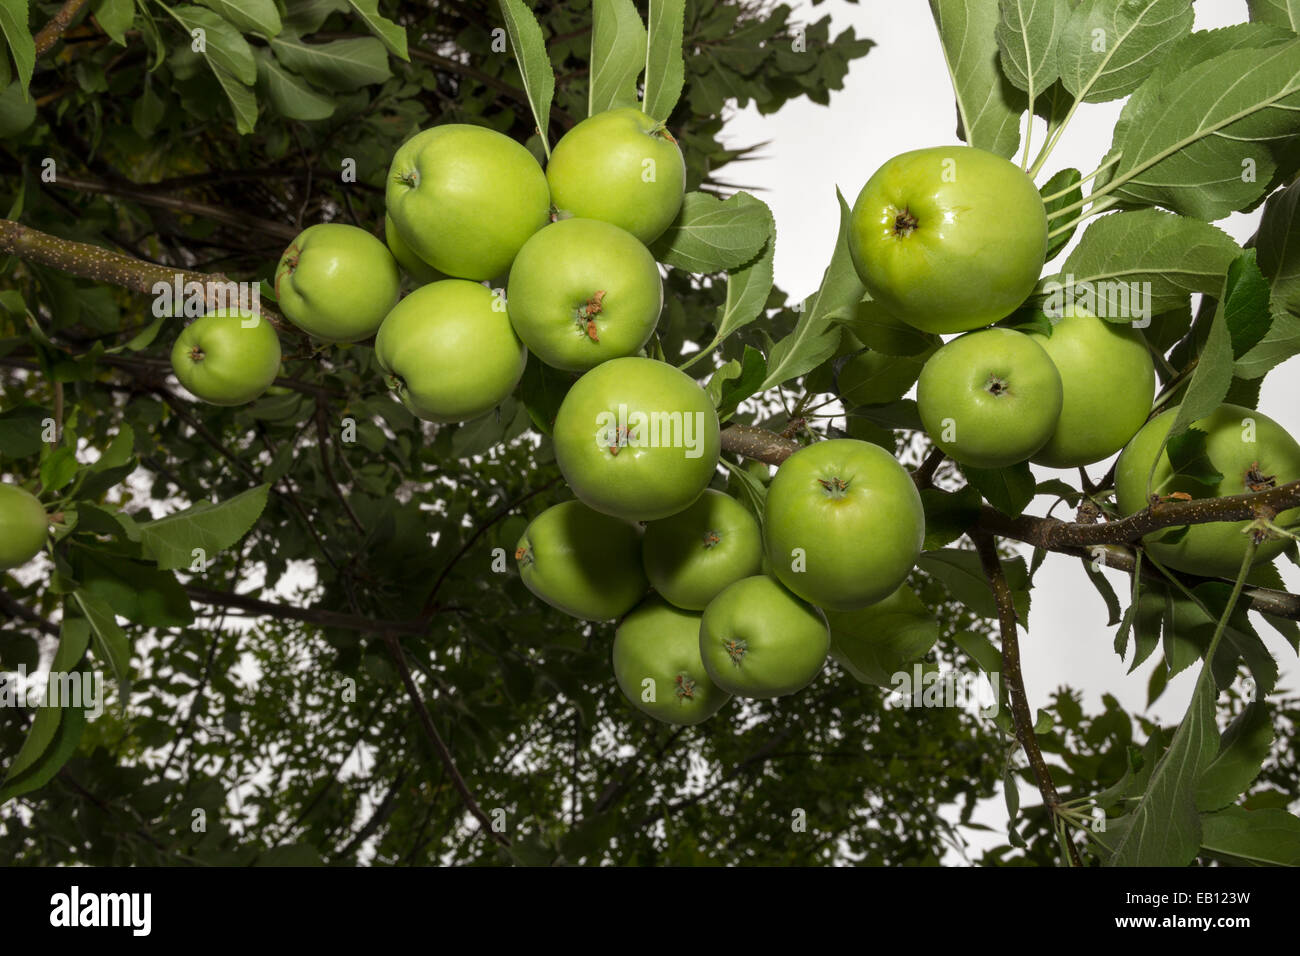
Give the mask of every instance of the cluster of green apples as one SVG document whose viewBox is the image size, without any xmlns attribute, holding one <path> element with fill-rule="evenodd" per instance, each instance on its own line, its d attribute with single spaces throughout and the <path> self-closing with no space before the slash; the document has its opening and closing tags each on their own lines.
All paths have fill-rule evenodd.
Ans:
<svg viewBox="0 0 1300 956">
<path fill-rule="evenodd" d="M 866 183 L 853 208 L 850 250 L 856 268 L 877 310 L 932 339 L 917 381 L 917 408 L 930 439 L 950 458 L 970 468 L 995 469 L 1028 462 L 1052 468 L 1082 467 L 1104 461 L 1122 450 L 1116 469 L 1117 506 L 1127 515 L 1147 507 L 1150 494 L 1211 497 L 1256 491 L 1300 478 L 1300 447 L 1277 423 L 1257 411 L 1226 404 L 1192 427 L 1206 434 L 1209 464 L 1224 477 L 1216 484 L 1176 473 L 1163 446 L 1178 409 L 1151 417 L 1156 381 L 1151 349 L 1140 330 L 1120 316 L 1110 322 L 1076 306 L 1063 309 L 1028 331 L 990 325 L 1014 313 L 1032 293 L 1044 262 L 1048 239 L 1046 209 L 1032 180 L 1014 164 L 992 153 L 969 147 L 941 147 L 904 153 L 888 161 Z M 1174 569 L 1205 576 L 1235 577 L 1247 550 L 1246 523 L 1213 523 L 1147 537 L 1148 552 Z M 1259 547 L 1256 561 L 1272 560 L 1284 549 L 1285 539 L 1277 537 Z M 841 373 L 841 395 L 858 405 L 871 398 L 853 393 L 854 381 Z M 960 335 L 941 345 L 937 335 Z"/>
</svg>

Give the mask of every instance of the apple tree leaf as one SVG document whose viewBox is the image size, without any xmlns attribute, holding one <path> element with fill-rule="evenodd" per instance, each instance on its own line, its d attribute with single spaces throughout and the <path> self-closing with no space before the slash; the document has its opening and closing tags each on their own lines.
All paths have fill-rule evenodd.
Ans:
<svg viewBox="0 0 1300 956">
<path fill-rule="evenodd" d="M 1218 755 L 1204 773 L 1199 783 L 1196 800 L 1198 809 L 1203 812 L 1218 810 L 1228 805 L 1248 789 L 1260 772 L 1264 760 L 1268 757 L 1274 738 L 1273 727 L 1268 708 L 1264 701 L 1257 699 L 1246 706 L 1222 734 Z"/>
<path fill-rule="evenodd" d="M 806 302 L 794 330 L 774 345 L 768 357 L 768 375 L 761 388 L 765 390 L 808 372 L 832 356 L 839 344 L 840 328 L 834 324 L 834 319 L 849 314 L 866 293 L 848 251 L 848 237 L 850 210 L 838 188 L 836 192 L 840 208 L 840 228 L 834 254 L 816 294 Z"/>
<path fill-rule="evenodd" d="M 680 98 L 684 86 L 685 70 L 683 55 L 683 40 L 685 0 L 650 0 L 649 5 L 643 109 L 646 114 L 661 122 L 666 122 Z"/>
<path fill-rule="evenodd" d="M 994 508 L 1011 517 L 1019 516 L 1033 499 L 1036 493 L 1036 483 L 1027 461 L 1001 468 L 985 469 L 963 465 L 961 470 L 967 479 Z"/>
<path fill-rule="evenodd" d="M 156 561 L 160 569 L 171 570 L 191 567 L 199 556 L 209 562 L 220 552 L 236 543 L 250 530 L 265 508 L 270 486 L 263 484 L 219 503 L 202 501 L 184 510 L 140 525 L 140 536 L 146 558 Z"/>
<path fill-rule="evenodd" d="M 534 14 L 522 0 L 498 0 L 527 98 L 530 104 L 546 157 L 550 156 L 549 138 L 547 134 L 555 86 L 554 70 L 548 55 L 542 30 Z"/>
<path fill-rule="evenodd" d="M 197 0 L 200 4 L 213 10 L 240 31 L 246 33 L 259 33 L 268 38 L 276 35 L 282 30 L 282 22 L 274 0 Z"/>
<path fill-rule="evenodd" d="M 743 191 L 736 193 L 724 201 L 703 192 L 687 192 L 677 218 L 652 245 L 651 250 L 659 262 L 697 274 L 714 273 L 737 268 L 750 262 L 763 250 L 773 231 L 771 211 L 764 202 Z"/>
<path fill-rule="evenodd" d="M 1021 118 L 1027 106 L 1024 94 L 1009 81 L 1000 69 L 997 33 L 1000 16 L 998 5 L 987 0 L 930 0 L 931 12 L 937 28 L 955 94 L 958 117 L 957 137 L 971 145 L 1010 158 L 1019 147 Z"/>
<path fill-rule="evenodd" d="M 286 31 L 271 40 L 270 45 L 278 61 L 291 71 L 328 90 L 342 92 L 351 92 L 371 84 L 384 82 L 392 75 L 384 45 L 374 37 L 353 37 L 321 43 L 307 43 L 300 37 Z"/>
<path fill-rule="evenodd" d="M 1071 13 L 1070 4 L 1065 0 L 999 0 L 999 19 L 995 33 L 1003 74 L 1019 89 L 1027 92 L 1032 101 L 1060 77 L 1056 53 L 1056 41 Z"/>
<path fill-rule="evenodd" d="M 637 80 L 646 62 L 647 31 L 632 0 L 593 0 L 590 82 L 588 94 L 588 115 L 619 107 L 635 106 L 637 102 Z"/>
<path fill-rule="evenodd" d="M 1045 197 L 1045 205 L 1049 218 L 1057 211 L 1078 202 L 1083 198 L 1080 171 L 1071 167 L 1057 172 L 1041 187 L 1040 192 Z M 1071 241 L 1077 229 L 1076 226 L 1050 240 L 1044 261 L 1050 261 Z M 1046 197 L 1056 195 L 1054 199 L 1046 200 Z"/>
<path fill-rule="evenodd" d="M 1190 33 L 1194 19 L 1191 5 L 1184 0 L 1135 0 L 1118 4 L 1113 0 L 1083 0 L 1073 11 L 1060 33 L 1057 43 L 1057 62 L 1063 84 L 1074 96 L 1085 102 L 1101 102 L 1119 98 L 1135 91 L 1169 52 L 1173 44 Z"/>
<path fill-rule="evenodd" d="M 1251 20 L 1281 27 L 1300 34 L 1300 0 L 1246 0 Z"/>
<path fill-rule="evenodd" d="M 36 57 L 33 35 L 28 25 L 30 5 L 26 0 L 0 0 L 0 33 L 4 36 L 17 69 L 17 84 L 24 100 L 28 100 L 28 88 L 34 69 Z"/>
<path fill-rule="evenodd" d="M 381 14 L 378 9 L 378 0 L 347 0 L 350 6 L 366 25 L 370 32 L 377 38 L 395 55 L 405 61 L 410 62 L 406 32 L 404 28 Z"/>
<path fill-rule="evenodd" d="M 1202 847 L 1204 854 L 1230 865 L 1255 865 L 1300 866 L 1300 819 L 1283 809 L 1271 808 L 1252 810 L 1234 806 L 1200 816 Z"/>
</svg>

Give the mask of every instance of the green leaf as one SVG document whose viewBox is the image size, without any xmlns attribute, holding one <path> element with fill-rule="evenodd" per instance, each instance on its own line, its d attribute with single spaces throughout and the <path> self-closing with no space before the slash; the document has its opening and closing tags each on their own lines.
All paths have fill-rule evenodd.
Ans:
<svg viewBox="0 0 1300 956">
<path fill-rule="evenodd" d="M 1067 0 L 999 0 L 999 19 L 995 33 L 1003 73 L 1016 87 L 1027 92 L 1033 100 L 1056 81 L 1059 75 L 1056 51 L 1056 40 L 1071 13 Z"/>
<path fill-rule="evenodd" d="M 1259 774 L 1264 761 L 1268 756 L 1274 740 L 1273 728 L 1268 709 L 1263 700 L 1256 700 L 1248 705 L 1232 722 L 1222 735 L 1218 755 L 1206 770 L 1198 785 L 1196 800 L 1198 810 L 1203 812 L 1217 810 L 1227 806 L 1248 789 Z"/>
<path fill-rule="evenodd" d="M 545 154 L 550 157 L 550 147 L 547 132 L 549 128 L 549 117 L 555 89 L 554 71 L 548 55 L 542 30 L 535 17 L 523 0 L 499 0 L 501 12 L 516 60 L 525 92 L 532 110 Z"/>
<path fill-rule="evenodd" d="M 1257 264 L 1255 249 L 1246 251 L 1230 265 L 1227 276 L 1224 309 L 1234 358 L 1240 358 L 1261 341 L 1271 326 L 1269 286 Z"/>
<path fill-rule="evenodd" d="M 1167 55 L 1176 42 L 1191 33 L 1194 18 L 1191 4 L 1183 0 L 1131 0 L 1121 3 L 1110 0 L 1085 0 L 1076 7 L 1061 32 L 1057 44 L 1057 60 L 1063 84 L 1070 93 L 1086 102 L 1101 102 L 1120 98 L 1136 90 Z"/>
<path fill-rule="evenodd" d="M 1094 561 L 1090 558 L 1082 558 L 1081 563 L 1086 575 L 1105 603 L 1108 613 L 1108 626 L 1114 626 L 1121 623 L 1122 615 L 1118 597 L 1110 583 L 1102 572 L 1094 567 Z"/>
<path fill-rule="evenodd" d="M 1239 359 L 1234 366 L 1234 373 L 1242 378 L 1257 379 L 1296 354 L 1300 354 L 1300 317 L 1290 312 L 1278 312 L 1273 315 L 1270 327 L 1258 344 Z"/>
<path fill-rule="evenodd" d="M 921 489 L 920 495 L 925 512 L 925 537 L 923 547 L 925 551 L 937 550 L 956 540 L 978 520 L 981 510 L 981 497 L 973 486 L 966 485 L 954 493 L 934 488 Z"/>
<path fill-rule="evenodd" d="M 1157 453 L 1157 461 L 1170 440 L 1184 433 L 1192 423 L 1211 414 L 1222 402 L 1232 382 L 1234 366 L 1231 341 L 1224 312 L 1224 304 L 1221 300 L 1213 318 L 1206 340 L 1169 432 Z"/>
<path fill-rule="evenodd" d="M 845 326 L 864 345 L 876 352 L 892 356 L 911 356 L 930 351 L 935 347 L 935 337 L 906 324 L 890 315 L 881 304 L 873 300 L 868 296 L 859 301 L 851 312 L 837 317 L 836 321 Z"/>
<path fill-rule="evenodd" d="M 236 128 L 240 135 L 246 135 L 252 132 L 255 127 L 257 115 L 257 106 L 255 96 L 251 89 L 225 70 L 213 64 L 213 72 L 226 95 L 234 113 L 236 121 Z"/>
<path fill-rule="evenodd" d="M 195 551 L 201 551 L 205 561 L 209 562 L 219 553 L 239 541 L 252 527 L 265 508 L 269 485 L 260 485 L 218 504 L 204 501 L 182 511 L 140 525 L 141 541 L 146 557 L 155 561 L 163 570 L 188 569 L 195 561 Z"/>
<path fill-rule="evenodd" d="M 48 410 L 34 405 L 18 405 L 0 413 L 0 459 L 16 460 L 37 454 L 43 447 L 42 438 L 47 418 L 52 421 L 53 417 Z"/>
<path fill-rule="evenodd" d="M 957 137 L 970 144 L 1010 159 L 1020 144 L 1020 125 L 1025 106 L 1023 95 L 1008 81 L 999 68 L 997 33 L 1000 16 L 998 5 L 987 0 L 930 0 L 931 12 L 937 28 L 955 95 L 958 118 Z"/>
<path fill-rule="evenodd" d="M 43 489 L 47 491 L 56 491 L 66 486 L 76 474 L 80 467 L 72 448 L 65 445 L 57 448 L 41 461 L 40 476 Z"/>
<path fill-rule="evenodd" d="M 12 796 L 34 788 L 40 784 L 24 789 L 12 789 L 10 785 L 33 769 L 41 758 L 49 753 L 56 740 L 59 728 L 66 715 L 75 709 L 70 706 L 38 706 L 24 743 L 10 764 L 3 779 L 4 787 L 0 789 L 0 804 Z M 89 644 L 90 630 L 85 620 L 77 617 L 65 617 L 60 626 L 59 643 L 50 667 L 50 675 L 70 675 L 76 672 Z M 44 700 L 49 700 L 48 686 Z"/>
<path fill-rule="evenodd" d="M 61 711 L 61 716 L 54 731 L 52 739 L 38 759 L 21 774 L 11 774 L 0 788 L 0 805 L 13 797 L 39 789 L 51 780 L 74 754 L 79 744 L 87 721 L 85 707 L 68 707 L 64 708 L 47 708 L 51 711 Z"/>
<path fill-rule="evenodd" d="M 1040 282 L 1039 293 L 1049 292 L 1072 278 L 1078 295 L 1080 286 L 1086 292 L 1089 284 L 1099 292 L 1110 283 L 1149 283 L 1151 313 L 1158 314 L 1185 306 L 1188 294 L 1198 292 L 1217 297 L 1222 291 L 1224 279 L 1233 260 L 1240 254 L 1240 248 L 1225 232 L 1207 223 L 1154 210 L 1142 210 L 1108 215 L 1093 221 L 1062 265 L 1061 272 Z"/>
<path fill-rule="evenodd" d="M 1209 222 L 1250 206 L 1262 198 L 1279 167 L 1270 145 L 1300 133 L 1300 38 L 1255 49 L 1235 49 L 1178 71 L 1176 84 L 1157 74 L 1151 78 L 1152 86 L 1133 95 L 1117 125 L 1112 151 L 1124 154 L 1106 187 L 1118 200 L 1143 205 L 1159 205 Z"/>
<path fill-rule="evenodd" d="M 198 2 L 216 12 L 242 32 L 249 33 L 259 33 L 268 38 L 278 35 L 282 28 L 281 18 L 273 0 L 198 0 Z"/>
<path fill-rule="evenodd" d="M 306 82 L 284 68 L 269 51 L 260 48 L 257 52 L 258 74 L 258 88 L 280 115 L 288 119 L 311 121 L 325 119 L 332 115 L 335 109 L 334 99 L 314 91 Z"/>
<path fill-rule="evenodd" d="M 1167 454 L 1174 473 L 1209 486 L 1214 486 L 1223 480 L 1223 475 L 1218 472 L 1209 456 L 1207 445 L 1208 435 L 1201 429 L 1189 428 L 1186 432 L 1171 439 L 1167 447 Z"/>
<path fill-rule="evenodd" d="M 172 572 L 158 569 L 147 564 L 75 543 L 70 550 L 75 575 L 85 591 L 121 616 L 139 625 L 151 627 L 183 627 L 193 623 L 194 615 L 189 599 Z"/>
<path fill-rule="evenodd" d="M 1265 206 L 1260 225 L 1254 240 L 1259 268 L 1269 282 L 1272 307 L 1274 311 L 1286 310 L 1300 316 L 1300 243 L 1292 240 L 1300 230 L 1300 183 L 1295 183 L 1269 197 Z"/>
<path fill-rule="evenodd" d="M 94 6 L 95 17 L 100 26 L 113 42 L 121 46 L 127 46 L 126 32 L 132 27 L 135 15 L 135 7 L 134 0 L 97 0 Z"/>
<path fill-rule="evenodd" d="M 712 345 L 704 351 L 710 351 L 739 329 L 751 323 L 763 315 L 765 306 L 772 289 L 774 241 L 769 239 L 761 254 L 748 264 L 728 273 L 726 295 L 723 304 L 719 307 L 715 324 L 717 329 Z"/>
<path fill-rule="evenodd" d="M 1214 858 L 1232 865 L 1263 865 L 1300 866 L 1300 819 L 1282 809 L 1247 810 L 1240 807 L 1230 807 L 1214 813 L 1203 814 L 1200 819 L 1202 830 L 1201 838 L 1204 852 Z"/>
<path fill-rule="evenodd" d="M 590 59 L 590 82 L 588 94 L 588 116 L 614 108 L 637 105 L 637 81 L 646 61 L 647 33 L 633 0 L 593 0 L 592 41 Z"/>
<path fill-rule="evenodd" d="M 677 218 L 650 248 L 658 261 L 693 273 L 714 273 L 738 268 L 749 263 L 763 251 L 773 232 L 773 217 L 767 205 L 743 190 L 722 201 L 707 193 L 687 192 Z"/>
<path fill-rule="evenodd" d="M 761 527 L 763 523 L 765 511 L 766 486 L 743 465 L 737 465 L 723 457 L 722 462 L 729 472 L 728 492 L 743 502 L 756 517 Z"/>
<path fill-rule="evenodd" d="M 1300 33 L 1300 0 L 1247 0 L 1250 20 L 1282 27 L 1296 33 Z"/>
<path fill-rule="evenodd" d="M 409 62 L 408 43 L 405 29 L 393 21 L 382 16 L 378 10 L 378 0 L 348 0 L 350 6 L 362 20 L 373 35 L 379 39 L 393 54 L 405 61 Z"/>
<path fill-rule="evenodd" d="M 73 592 L 73 599 L 88 622 L 99 652 L 112 671 L 125 699 L 128 691 L 130 672 L 130 646 L 126 636 L 116 621 L 114 609 L 90 592 L 79 588 Z"/>
<path fill-rule="evenodd" d="M 1040 194 L 1046 197 L 1068 190 L 1058 197 L 1044 202 L 1049 218 L 1058 211 L 1079 202 L 1083 197 L 1081 182 L 1082 175 L 1078 169 L 1066 168 L 1053 175 L 1040 189 Z M 1049 240 L 1045 261 L 1050 261 L 1073 239 L 1077 226 Z"/>
<path fill-rule="evenodd" d="M 962 466 L 961 470 L 967 479 L 994 508 L 1012 518 L 1020 515 L 1036 495 L 1036 483 L 1027 461 L 1016 465 L 994 469 L 984 469 Z"/>
<path fill-rule="evenodd" d="M 24 93 L 18 81 L 13 81 L 0 92 L 0 139 L 16 136 L 31 126 L 35 119 L 36 113 L 35 102 Z"/>
<path fill-rule="evenodd" d="M 553 368 L 537 360 L 527 361 L 519 388 L 519 397 L 535 426 L 544 434 L 550 435 L 561 403 L 575 380 L 573 375 Z"/>
<path fill-rule="evenodd" d="M 384 82 L 392 75 L 384 45 L 374 37 L 360 37 L 308 44 L 299 37 L 285 32 L 271 40 L 271 48 L 279 62 L 293 72 L 326 89 L 350 93 L 367 85 Z"/>
<path fill-rule="evenodd" d="M 1194 859 L 1201 844 L 1202 830 L 1196 807 L 1196 791 L 1200 780 L 1216 755 L 1215 702 L 1217 691 L 1211 668 L 1207 666 L 1202 668 L 1186 713 L 1133 811 L 1127 815 L 1126 830 L 1114 845 L 1114 851 L 1106 862 L 1107 866 L 1185 866 Z"/>
<path fill-rule="evenodd" d="M 840 210 L 840 228 L 835 250 L 818 291 L 806 305 L 793 331 L 774 345 L 768 357 L 768 375 L 762 386 L 764 391 L 806 373 L 832 356 L 839 344 L 840 330 L 832 323 L 836 317 L 849 314 L 866 293 L 848 252 L 848 234 L 851 212 L 838 188 L 836 192 Z"/>
<path fill-rule="evenodd" d="M 680 98 L 684 84 L 685 70 L 683 56 L 684 0 L 649 0 L 648 31 L 643 109 L 646 114 L 661 122 L 666 122 Z"/>
<path fill-rule="evenodd" d="M 16 84 L 24 101 L 28 101 L 28 88 L 33 74 L 36 57 L 33 35 L 28 27 L 29 19 L 29 5 L 26 0 L 0 0 L 0 33 L 3 33 L 17 68 L 17 79 Z"/>
<path fill-rule="evenodd" d="M 902 399 L 888 404 L 862 406 L 849 410 L 848 416 L 863 418 L 879 426 L 890 429 L 904 429 L 916 431 L 924 431 L 915 400 L 909 399 Z"/>
<path fill-rule="evenodd" d="M 911 589 L 905 585 L 883 600 L 860 610 L 845 612 L 825 611 L 831 634 L 831 655 L 859 682 L 885 687 L 893 686 L 893 675 L 926 655 L 939 638 L 938 621 Z"/>
<path fill-rule="evenodd" d="M 993 592 L 983 571 L 978 555 L 970 550 L 947 548 L 942 550 L 922 552 L 918 563 L 919 567 L 939 580 L 955 598 L 980 617 L 996 619 L 998 614 Z M 1027 594 L 1023 587 L 1028 578 L 1023 559 L 1017 558 L 1010 561 L 1003 561 L 1004 570 L 1023 621 L 1027 614 Z"/>
<path fill-rule="evenodd" d="M 717 407 L 719 417 L 724 420 L 732 415 L 739 404 L 753 395 L 758 391 L 766 375 L 766 363 L 761 353 L 751 346 L 746 344 L 742 359 L 738 364 L 737 375 L 723 381 Z"/>
<path fill-rule="evenodd" d="M 240 32 L 222 17 L 211 10 L 191 5 L 180 5 L 173 8 L 158 2 L 190 34 L 192 42 L 199 42 L 194 33 L 201 31 L 202 49 L 198 51 L 220 79 L 220 71 L 224 71 L 244 86 L 251 86 L 256 80 L 256 65 L 251 48 Z"/>
</svg>

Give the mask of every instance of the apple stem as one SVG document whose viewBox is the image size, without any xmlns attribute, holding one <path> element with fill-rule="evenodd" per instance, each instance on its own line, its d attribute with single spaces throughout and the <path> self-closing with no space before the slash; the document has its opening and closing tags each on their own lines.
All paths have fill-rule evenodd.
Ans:
<svg viewBox="0 0 1300 956">
<path fill-rule="evenodd" d="M 678 142 L 668 129 L 665 123 L 660 123 L 648 131 L 648 135 L 662 138 L 675 145 Z"/>
</svg>

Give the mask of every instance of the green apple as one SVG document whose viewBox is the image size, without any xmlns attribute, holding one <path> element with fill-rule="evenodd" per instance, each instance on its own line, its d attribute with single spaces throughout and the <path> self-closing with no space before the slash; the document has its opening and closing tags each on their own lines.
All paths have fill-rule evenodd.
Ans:
<svg viewBox="0 0 1300 956">
<path fill-rule="evenodd" d="M 48 535 L 48 520 L 45 509 L 37 498 L 22 488 L 12 484 L 0 483 L 0 570 L 16 568 L 27 563 L 37 555 L 45 545 Z M 698 628 L 694 638 L 698 653 Z"/>
<path fill-rule="evenodd" d="M 270 387 L 280 371 L 281 351 L 279 340 L 271 325 L 261 317 L 241 309 L 219 309 L 198 318 L 180 333 L 171 353 L 172 366 L 178 379 L 187 390 L 200 399 L 211 404 L 226 406 L 240 405 L 256 399 Z"/>
<path fill-rule="evenodd" d="M 825 609 L 852 610 L 881 600 L 900 586 L 916 564 L 925 534 L 924 509 L 912 478 L 890 453 L 875 445 L 852 439 L 823 440 L 798 450 L 781 464 L 766 494 L 764 530 L 766 554 L 774 575 L 795 594 Z"/>
<path fill-rule="evenodd" d="M 502 299 L 481 284 L 459 279 L 448 279 L 421 286 L 401 300 L 386 317 L 375 339 L 375 357 L 388 377 L 388 385 L 412 413 L 433 422 L 467 421 L 489 412 L 511 394 L 523 373 L 528 354 L 513 331 Z"/>
<path fill-rule="evenodd" d="M 886 162 L 867 182 L 853 206 L 849 239 L 850 254 L 859 275 L 874 301 L 894 317 L 924 331 L 943 334 L 965 331 L 991 324 L 1015 311 L 1034 290 L 1047 250 L 1047 217 L 1043 201 L 1032 180 L 1016 165 L 992 153 L 972 147 L 948 146 L 905 152 Z"/>
<path fill-rule="evenodd" d="M 993 328 L 966 334 L 945 344 L 928 359 L 919 378 L 917 396 L 919 413 L 928 435 L 945 454 L 959 463 L 979 468 L 998 468 L 1022 462 L 1042 448 L 1056 429 L 1062 408 L 1062 382 L 1055 365 L 1035 339 L 1012 329 Z"/>
<path fill-rule="evenodd" d="M 645 358 L 614 358 L 585 373 L 569 390 L 560 407 L 553 430 L 556 459 L 563 476 L 579 499 L 598 511 L 635 521 L 652 521 L 678 513 L 697 499 L 714 475 L 720 455 L 720 428 L 712 401 L 694 380 L 669 364 Z"/>
<path fill-rule="evenodd" d="M 566 614 L 586 620 L 608 620 L 624 615 L 641 600 L 649 587 L 641 563 L 641 532 L 635 525 L 595 512 L 576 501 L 566 501 L 549 508 L 531 521 L 518 543 L 515 555 L 523 582 L 535 596 Z"/>
<path fill-rule="evenodd" d="M 426 284 L 446 278 L 446 276 L 421 259 L 414 253 L 397 232 L 391 216 L 385 213 L 384 222 L 386 243 L 393 257 L 404 272 L 418 285 Z"/>
<path fill-rule="evenodd" d="M 716 594 L 734 581 L 760 573 L 762 558 L 762 537 L 757 518 L 736 499 L 720 491 L 707 488 L 695 502 L 679 513 L 647 524 L 643 545 L 643 558 L 647 575 L 656 590 L 676 607 L 692 610 L 703 610 Z"/>
<path fill-rule="evenodd" d="M 463 124 L 446 124 L 419 132 L 395 152 L 386 187 L 386 208 L 402 240 L 417 257 L 448 276 L 483 281 L 505 273 L 524 242 L 550 220 L 550 197 L 544 172 L 530 152 L 511 138 L 482 127 Z"/>
<path fill-rule="evenodd" d="M 373 336 L 396 301 L 401 287 L 396 261 L 382 242 L 358 227 L 339 223 L 325 223 L 308 227 L 289 246 L 280 259 L 275 275 L 275 290 L 279 305 L 287 318 L 310 335 L 327 342 L 358 342 Z"/>
<path fill-rule="evenodd" d="M 768 699 L 792 694 L 811 683 L 822 670 L 828 655 L 830 636 L 822 611 L 802 600 L 767 575 L 755 575 L 733 583 L 716 596 L 705 609 L 700 623 L 699 645 L 705 668 L 716 685 L 726 692 L 746 698 Z"/>
<path fill-rule="evenodd" d="M 545 227 L 524 243 L 509 273 L 507 303 L 511 322 L 529 350 L 548 365 L 567 371 L 585 371 L 611 358 L 634 355 L 647 343 L 658 321 L 663 302 L 662 282 L 656 261 L 644 245 L 629 233 L 608 223 L 591 219 L 565 219 Z"/>
<path fill-rule="evenodd" d="M 1054 319 L 1051 336 L 1031 333 L 1054 362 L 1062 380 L 1063 398 L 1059 422 L 1048 442 L 1032 457 L 1034 463 L 1055 468 L 1068 468 L 1092 464 L 1110 457 L 1124 447 L 1148 418 L 1154 398 L 1156 383 L 1153 360 L 1142 334 L 1132 326 L 1105 321 L 1077 307 Z"/>
<path fill-rule="evenodd" d="M 666 127 L 639 109 L 628 107 L 600 112 L 578 123 L 562 137 L 553 150 L 546 172 L 552 199 L 560 215 L 601 220 L 619 226 L 647 245 L 660 236 L 675 219 L 684 197 L 685 165 L 680 148 Z"/>
<path fill-rule="evenodd" d="M 674 725 L 692 725 L 702 722 L 718 711 L 731 696 L 712 682 L 702 662 L 699 639 L 701 615 L 675 608 L 656 596 L 652 596 L 622 620 L 616 630 L 613 645 L 613 668 L 619 688 L 633 706 L 657 720 Z"/>
<path fill-rule="evenodd" d="M 1278 423 L 1256 410 L 1224 403 L 1212 414 L 1193 423 L 1190 427 L 1206 434 L 1204 464 L 1223 477 L 1209 485 L 1186 474 L 1175 472 L 1167 451 L 1159 451 L 1175 420 L 1177 409 L 1169 409 L 1147 422 L 1122 452 L 1116 465 L 1115 484 L 1118 508 L 1125 516 L 1147 508 L 1148 479 L 1158 452 L 1160 457 L 1149 486 L 1152 494 L 1165 497 L 1179 492 L 1195 499 L 1229 496 L 1264 490 L 1300 479 L 1300 446 Z M 1249 521 L 1196 524 L 1183 529 L 1163 529 L 1146 536 L 1143 546 L 1150 555 L 1173 569 L 1196 575 L 1235 579 L 1246 555 Z M 1289 539 L 1270 538 L 1259 544 L 1254 563 L 1272 560 L 1288 547 Z M 1282 528 L 1300 520 L 1300 507 L 1279 514 L 1273 521 Z"/>
</svg>

